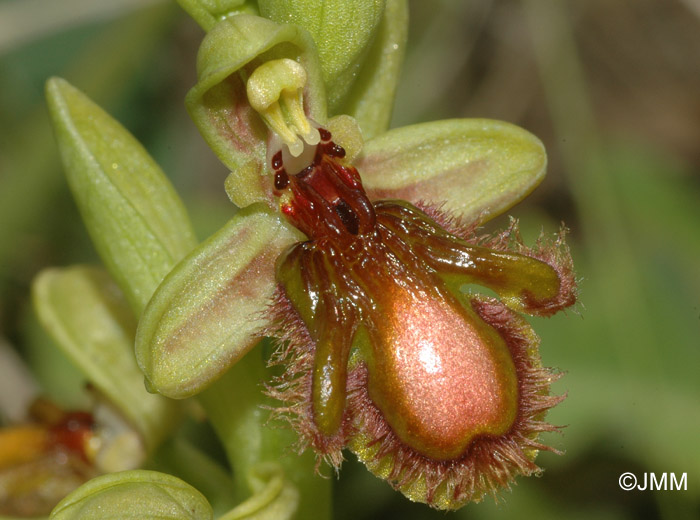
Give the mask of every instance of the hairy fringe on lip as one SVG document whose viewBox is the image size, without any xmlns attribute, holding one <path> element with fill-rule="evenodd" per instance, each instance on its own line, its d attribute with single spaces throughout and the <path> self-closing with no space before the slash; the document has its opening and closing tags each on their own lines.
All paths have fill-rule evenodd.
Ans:
<svg viewBox="0 0 700 520">
<path fill-rule="evenodd" d="M 337 470 L 344 460 L 342 450 L 347 447 L 377 476 L 386 480 L 409 498 L 443 509 L 455 509 L 470 501 L 480 501 L 487 493 L 497 499 L 498 490 L 508 489 L 515 477 L 536 474 L 542 470 L 533 462 L 539 450 L 560 452 L 538 441 L 539 433 L 559 430 L 544 420 L 547 411 L 566 397 L 549 395 L 550 384 L 560 376 L 542 366 L 538 355 L 539 338 L 524 318 L 495 298 L 475 296 L 468 300 L 474 311 L 503 337 L 515 365 L 518 382 L 518 412 L 512 427 L 503 435 L 477 437 L 460 457 L 446 461 L 430 459 L 403 443 L 392 430 L 368 393 L 368 370 L 362 361 L 349 366 L 346 389 L 346 403 L 340 428 L 331 436 L 323 435 L 315 425 L 312 408 L 312 377 L 315 360 L 315 346 L 303 321 L 286 296 L 280 285 L 266 314 L 270 324 L 262 334 L 277 338 L 277 347 L 269 362 L 273 366 L 283 366 L 285 371 L 266 388 L 267 395 L 281 402 L 281 406 L 273 409 L 273 418 L 288 422 L 300 435 L 296 448 L 301 452 L 310 447 L 317 453 L 317 472 L 324 461 Z M 423 204 L 420 209 L 449 232 L 472 244 L 505 251 L 512 251 L 544 261 L 555 268 L 562 283 L 557 299 L 546 307 L 536 309 L 538 314 L 547 316 L 575 299 L 576 284 L 568 250 L 564 241 L 565 228 L 551 240 L 541 236 L 533 247 L 524 246 L 515 218 L 505 231 L 488 235 L 476 235 L 477 225 L 466 223 L 433 206 Z"/>
<path fill-rule="evenodd" d="M 474 298 L 471 302 L 475 311 L 504 337 L 515 365 L 518 379 L 519 404 L 517 418 L 508 432 L 502 436 L 477 438 L 460 458 L 447 461 L 435 461 L 419 454 L 399 440 L 371 400 L 367 390 L 368 374 L 363 363 L 351 368 L 348 375 L 346 407 L 339 432 L 330 437 L 321 434 L 315 426 L 311 405 L 311 386 L 314 358 L 314 347 L 302 321 L 279 288 L 269 314 L 275 325 L 267 332 L 278 337 L 278 348 L 269 363 L 273 365 L 284 365 L 287 370 L 267 388 L 268 395 L 282 402 L 282 406 L 273 410 L 273 417 L 286 421 L 300 434 L 297 447 L 300 452 L 312 446 L 317 455 L 317 470 L 324 461 L 338 470 L 343 460 L 342 449 L 348 446 L 371 471 L 411 498 L 435 506 L 455 508 L 469 501 L 479 501 L 486 493 L 495 496 L 499 489 L 508 488 L 515 476 L 536 474 L 541 470 L 533 461 L 539 450 L 558 451 L 538 441 L 538 434 L 560 429 L 543 420 L 546 411 L 561 402 L 566 396 L 549 396 L 549 385 L 560 376 L 541 366 L 537 352 L 539 340 L 525 320 L 496 300 L 488 298 Z"/>
<path fill-rule="evenodd" d="M 556 272 L 560 281 L 560 289 L 556 298 L 547 302 L 547 306 L 537 308 L 535 313 L 539 316 L 547 317 L 575 303 L 577 296 L 577 282 L 574 271 L 573 262 L 566 240 L 568 229 L 562 224 L 558 233 L 551 237 L 541 232 L 533 246 L 528 246 L 524 243 L 519 228 L 519 222 L 514 217 L 510 217 L 509 226 L 503 230 L 487 234 L 477 234 L 479 227 L 480 219 L 468 222 L 442 209 L 442 205 L 430 204 L 420 200 L 416 206 L 447 231 L 471 244 L 496 250 L 514 252 L 540 260 L 550 265 Z"/>
</svg>

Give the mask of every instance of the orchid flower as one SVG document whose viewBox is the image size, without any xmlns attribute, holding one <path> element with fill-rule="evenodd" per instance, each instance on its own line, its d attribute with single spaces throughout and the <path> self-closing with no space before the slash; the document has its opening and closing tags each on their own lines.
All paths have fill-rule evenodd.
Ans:
<svg viewBox="0 0 700 520">
<path fill-rule="evenodd" d="M 197 57 L 198 82 L 187 95 L 187 109 L 210 147 L 231 171 L 224 188 L 239 209 L 224 227 L 188 253 L 165 275 L 147 277 L 149 263 L 168 253 L 168 239 L 174 232 L 162 202 L 148 209 L 160 247 L 138 252 L 138 240 L 124 245 L 135 253 L 122 263 L 109 237 L 98 238 L 113 274 L 140 315 L 135 345 L 137 360 L 150 390 L 177 400 L 193 396 L 209 388 L 266 337 L 275 338 L 277 347 L 268 363 L 282 367 L 278 377 L 265 381 L 267 395 L 280 404 L 273 415 L 287 420 L 297 433 L 299 450 L 311 448 L 319 460 L 339 469 L 347 447 L 375 474 L 410 498 L 439 509 L 455 509 L 509 485 L 516 476 L 537 473 L 536 452 L 548 448 L 538 439 L 539 433 L 556 429 L 543 420 L 547 410 L 563 399 L 548 392 L 556 374 L 542 366 L 538 353 L 539 340 L 523 315 L 548 316 L 575 303 L 576 283 L 563 231 L 528 248 L 521 240 L 515 220 L 502 234 L 478 235 L 478 226 L 512 207 L 534 189 L 544 176 L 546 155 L 539 139 L 509 123 L 478 119 L 460 119 L 419 124 L 387 131 L 406 35 L 407 8 L 404 0 L 332 2 L 284 2 L 276 0 L 213 2 L 182 0 L 181 4 L 207 32 Z M 69 111 L 82 95 L 61 80 L 52 80 L 48 90 L 56 113 Z M 140 197 L 149 197 L 146 188 L 128 187 Z"/>
</svg>

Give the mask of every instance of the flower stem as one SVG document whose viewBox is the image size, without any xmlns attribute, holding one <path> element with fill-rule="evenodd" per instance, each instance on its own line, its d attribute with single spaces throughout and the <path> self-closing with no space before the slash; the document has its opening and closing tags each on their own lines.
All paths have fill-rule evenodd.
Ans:
<svg viewBox="0 0 700 520">
<path fill-rule="evenodd" d="M 260 468 L 267 466 L 271 463 L 276 464 L 284 471 L 284 479 L 293 484 L 299 495 L 299 501 L 294 518 L 314 518 L 319 520 L 330 519 L 331 514 L 330 480 L 322 478 L 315 472 L 315 458 L 309 451 L 300 456 L 292 449 L 297 438 L 292 431 L 282 425 L 269 421 L 269 411 L 266 407 L 276 404 L 263 394 L 263 383 L 270 378 L 270 372 L 265 366 L 261 345 L 257 346 L 212 386 L 200 394 L 199 399 L 224 447 L 234 472 L 234 488 L 236 503 L 246 499 L 251 495 L 250 482 L 251 476 L 260 473 Z"/>
</svg>

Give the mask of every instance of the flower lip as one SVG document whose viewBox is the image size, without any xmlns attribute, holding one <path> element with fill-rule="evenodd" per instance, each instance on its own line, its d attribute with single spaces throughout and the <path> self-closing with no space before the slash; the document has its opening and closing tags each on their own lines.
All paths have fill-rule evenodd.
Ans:
<svg viewBox="0 0 700 520">
<path fill-rule="evenodd" d="M 387 479 L 408 496 L 441 508 L 455 508 L 509 483 L 515 475 L 538 471 L 532 460 L 538 449 L 547 449 L 536 441 L 538 432 L 554 429 L 541 421 L 543 413 L 560 399 L 548 397 L 548 385 L 554 376 L 539 367 L 536 336 L 515 311 L 546 315 L 573 302 L 573 286 L 567 252 L 553 248 L 544 254 L 524 247 L 516 234 L 514 247 L 505 240 L 488 242 L 473 238 L 474 227 L 468 227 L 463 238 L 445 229 L 459 227 L 447 216 L 442 224 L 403 200 L 369 202 L 356 169 L 341 158 L 344 154 L 322 127 L 312 162 L 290 176 L 282 150 L 271 157 L 276 197 L 280 199 L 281 212 L 310 239 L 292 247 L 277 265 L 281 306 L 295 316 L 280 326 L 301 332 L 288 337 L 292 347 L 285 350 L 296 358 L 281 382 L 285 390 L 270 392 L 299 411 L 298 430 L 330 463 L 339 464 L 341 449 L 348 445 L 372 471 Z M 464 283 L 481 285 L 497 292 L 501 301 L 459 291 Z"/>
<path fill-rule="evenodd" d="M 417 294 L 398 284 L 391 284 L 392 288 L 380 294 L 377 298 L 387 300 L 385 322 L 377 328 L 377 344 L 374 349 L 372 370 L 369 375 L 369 390 L 370 396 L 402 441 L 420 453 L 435 460 L 451 460 L 459 458 L 479 435 L 497 436 L 505 434 L 512 426 L 517 413 L 518 401 L 517 381 L 513 362 L 501 337 L 469 308 L 460 305 L 447 295 L 434 291 L 425 291 Z"/>
</svg>

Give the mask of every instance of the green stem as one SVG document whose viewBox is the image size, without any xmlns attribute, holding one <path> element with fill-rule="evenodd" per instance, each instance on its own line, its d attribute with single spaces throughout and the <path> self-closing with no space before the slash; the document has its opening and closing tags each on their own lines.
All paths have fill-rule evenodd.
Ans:
<svg viewBox="0 0 700 520">
<path fill-rule="evenodd" d="M 265 407 L 274 406 L 273 402 L 262 393 L 264 382 L 270 378 L 270 372 L 265 366 L 261 345 L 258 345 L 212 386 L 200 394 L 199 399 L 224 447 L 234 472 L 234 484 L 236 503 L 250 497 L 249 477 L 267 463 L 276 463 L 283 469 L 284 475 L 296 488 L 300 497 L 299 505 L 294 517 L 299 519 L 312 518 L 319 520 L 331 519 L 331 481 L 317 475 L 315 457 L 308 451 L 300 456 L 294 449 L 296 435 L 284 425 L 269 421 L 269 410 Z"/>
<path fill-rule="evenodd" d="M 168 473 L 183 479 L 203 494 L 211 504 L 215 514 L 222 514 L 232 508 L 235 504 L 231 496 L 231 490 L 233 486 L 229 473 L 220 465 L 181 436 L 170 439 L 160 447 L 152 461 L 153 467 L 147 468 Z"/>
</svg>

